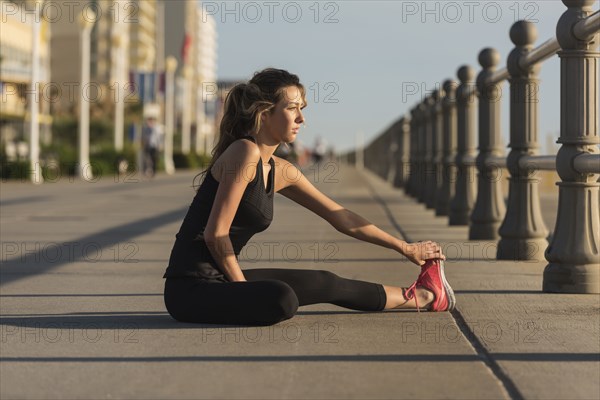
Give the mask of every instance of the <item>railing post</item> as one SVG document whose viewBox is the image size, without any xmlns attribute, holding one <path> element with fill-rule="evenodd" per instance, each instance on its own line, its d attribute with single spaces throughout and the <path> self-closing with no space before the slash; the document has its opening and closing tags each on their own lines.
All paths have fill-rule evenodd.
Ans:
<svg viewBox="0 0 600 400">
<path fill-rule="evenodd" d="M 432 194 L 431 188 L 433 184 L 432 182 L 433 178 L 432 174 L 433 164 L 433 125 L 431 117 L 431 111 L 434 101 L 431 95 L 425 99 L 424 103 L 423 116 L 422 114 L 425 140 L 424 145 L 424 158 L 423 181 L 423 188 L 421 200 L 427 208 L 430 208 L 430 198 Z"/>
<path fill-rule="evenodd" d="M 501 185 L 502 170 L 497 166 L 493 166 L 486 162 L 489 158 L 499 156 L 503 153 L 500 144 L 500 111 L 502 90 L 499 83 L 492 83 L 490 80 L 500 59 L 500 55 L 495 49 L 487 48 L 481 51 L 478 58 L 482 69 L 477 78 L 477 85 L 479 101 L 478 109 L 479 113 L 479 154 L 476 160 L 478 176 L 477 199 L 471 217 L 471 224 L 469 230 L 469 240 L 494 240 L 498 238 L 498 229 L 504 217 L 505 208 Z"/>
<path fill-rule="evenodd" d="M 372 162 L 374 172 L 378 175 L 383 179 L 385 179 L 385 171 L 387 170 L 388 152 L 389 147 L 384 147 L 387 141 L 387 137 L 384 133 L 384 135 L 377 138 L 373 144 L 371 152 Z"/>
<path fill-rule="evenodd" d="M 583 153 L 597 153 L 600 140 L 598 129 L 598 109 L 599 105 L 598 76 L 598 34 L 584 41 L 577 39 L 573 33 L 573 28 L 576 23 L 590 14 L 594 0 L 562 0 L 569 7 L 559 20 L 557 27 L 557 38 L 562 50 L 558 53 L 561 60 L 561 118 L 560 137 L 558 141 L 562 145 L 557 155 L 557 171 L 561 179 L 559 183 L 559 206 L 554 235 L 546 253 L 546 259 L 550 262 L 544 270 L 543 291 L 548 292 L 579 293 L 600 293 L 600 236 L 599 197 L 600 185 L 597 181 L 599 174 L 579 174 L 573 167 L 574 158 Z"/>
<path fill-rule="evenodd" d="M 450 201 L 454 195 L 454 187 L 456 179 L 456 168 L 455 164 L 457 135 L 456 130 L 456 82 L 447 79 L 443 84 L 443 91 L 444 95 L 441 102 L 442 110 L 442 161 L 441 190 L 436 202 L 436 215 L 441 216 L 448 215 Z"/>
<path fill-rule="evenodd" d="M 538 144 L 538 93 L 539 83 L 537 76 L 539 69 L 538 65 L 523 70 L 519 65 L 519 59 L 531 51 L 537 36 L 537 31 L 533 23 L 525 21 L 518 21 L 510 28 L 510 37 L 515 46 L 507 58 L 507 66 L 510 76 L 510 152 L 507 158 L 507 167 L 510 172 L 508 210 L 499 231 L 501 238 L 498 244 L 497 258 L 513 260 L 539 260 L 547 246 L 547 231 L 541 213 L 538 185 L 540 180 L 534 178 L 536 172 L 535 168 L 520 168 L 519 159 L 524 156 L 537 154 Z"/>
<path fill-rule="evenodd" d="M 430 130 L 431 142 L 431 161 L 429 173 L 427 200 L 426 207 L 435 210 L 437 197 L 439 193 L 441 176 L 441 154 L 442 150 L 441 131 L 441 91 L 437 89 L 432 92 L 429 109 Z"/>
<path fill-rule="evenodd" d="M 425 197 L 426 189 L 425 179 L 426 181 L 426 176 L 426 147 L 427 125 L 427 117 L 425 99 L 418 106 L 419 129 L 418 134 L 418 155 L 419 162 L 418 177 L 416 181 L 416 197 L 419 202 L 423 202 Z"/>
<path fill-rule="evenodd" d="M 455 194 L 450 203 L 449 225 L 468 225 L 470 214 L 473 208 L 477 188 L 474 177 L 475 171 L 475 150 L 474 146 L 475 130 L 475 91 L 473 88 L 475 74 L 473 69 L 469 66 L 462 66 L 458 71 L 457 75 L 461 83 L 457 90 L 457 153 L 456 157 L 457 173 L 457 178 L 455 190 Z"/>
<path fill-rule="evenodd" d="M 419 120 L 418 107 L 416 106 L 411 110 L 410 133 L 410 160 L 409 183 L 407 190 L 407 194 L 413 197 L 416 197 L 419 165 Z"/>
<path fill-rule="evenodd" d="M 410 117 L 402 117 L 395 129 L 394 134 L 396 138 L 397 147 L 395 163 L 396 163 L 396 173 L 394 177 L 394 186 L 399 188 L 407 186 L 409 169 L 408 168 L 410 145 L 409 139 L 410 139 Z"/>
<path fill-rule="evenodd" d="M 441 193 L 443 177 L 443 160 L 444 156 L 443 139 L 443 123 L 442 104 L 444 96 L 443 88 L 439 88 L 434 93 L 434 98 L 435 102 L 432 108 L 431 116 L 432 120 L 433 132 L 433 175 L 434 183 L 431 201 L 431 206 L 435 211 L 437 216 L 437 203 Z"/>
<path fill-rule="evenodd" d="M 386 175 L 384 178 L 388 182 L 393 184 L 395 179 L 395 175 L 397 174 L 396 161 L 398 149 L 398 123 L 396 123 L 385 133 L 386 137 L 387 146 L 382 154 L 388 153 L 387 162 Z"/>
</svg>

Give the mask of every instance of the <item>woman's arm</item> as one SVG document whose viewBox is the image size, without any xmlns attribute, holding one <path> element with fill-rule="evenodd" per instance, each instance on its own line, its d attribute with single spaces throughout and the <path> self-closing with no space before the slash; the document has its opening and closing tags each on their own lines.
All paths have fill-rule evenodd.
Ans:
<svg viewBox="0 0 600 400">
<path fill-rule="evenodd" d="M 223 272 L 230 281 L 246 281 L 235 255 L 233 246 L 229 237 L 230 228 L 248 183 L 253 180 L 256 172 L 256 160 L 260 159 L 260 151 L 256 145 L 246 140 L 241 140 L 233 143 L 221 156 L 223 158 L 220 169 L 213 167 L 212 175 L 220 182 L 204 233 L 204 239 L 214 259 Z"/>
<path fill-rule="evenodd" d="M 279 175 L 281 183 L 279 193 L 312 211 L 327 221 L 337 230 L 354 238 L 392 249 L 404 255 L 417 265 L 421 265 L 429 258 L 441 258 L 445 259 L 438 244 L 431 242 L 426 242 L 414 244 L 410 244 L 385 232 L 361 216 L 345 208 L 325 195 L 312 185 L 297 168 L 287 161 L 281 159 L 277 160 L 289 164 L 282 167 L 283 174 Z"/>
</svg>

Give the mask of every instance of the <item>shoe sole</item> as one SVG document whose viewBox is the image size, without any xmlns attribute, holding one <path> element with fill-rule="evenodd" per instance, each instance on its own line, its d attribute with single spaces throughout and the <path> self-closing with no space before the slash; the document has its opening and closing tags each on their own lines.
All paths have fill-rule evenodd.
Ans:
<svg viewBox="0 0 600 400">
<path fill-rule="evenodd" d="M 444 269 L 444 261 L 440 259 L 440 269 L 442 280 L 442 282 L 448 298 L 448 307 L 447 311 L 451 311 L 455 309 L 456 301 L 454 293 L 447 280 L 446 279 Z"/>
</svg>

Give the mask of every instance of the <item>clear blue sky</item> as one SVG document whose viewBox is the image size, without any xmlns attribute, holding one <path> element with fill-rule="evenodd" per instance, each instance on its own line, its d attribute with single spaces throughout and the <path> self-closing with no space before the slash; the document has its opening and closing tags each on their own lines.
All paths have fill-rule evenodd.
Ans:
<svg viewBox="0 0 600 400">
<path fill-rule="evenodd" d="M 301 131 L 298 139 L 311 147 L 319 134 L 339 151 L 354 148 L 356 134 L 362 132 L 367 144 L 418 102 L 422 94 L 449 78 L 455 78 L 459 66 L 469 64 L 479 72 L 478 52 L 485 47 L 494 47 L 501 53 L 501 67 L 506 64 L 506 58 L 513 46 L 508 36 L 511 25 L 518 19 L 527 19 L 537 24 L 539 44 L 553 36 L 557 21 L 566 8 L 560 0 L 540 1 L 453 1 L 329 1 L 263 2 L 203 2 L 206 9 L 216 18 L 218 36 L 218 79 L 249 79 L 253 72 L 268 66 L 283 68 L 299 75 L 308 90 L 307 127 Z M 539 138 L 544 153 L 547 136 L 559 137 L 559 60 L 556 56 L 543 63 L 541 71 Z M 508 95 L 503 97 L 503 136 L 508 144 Z M 421 87 L 418 94 L 407 93 L 406 87 Z M 504 84 L 503 92 L 508 94 L 508 85 Z"/>
</svg>

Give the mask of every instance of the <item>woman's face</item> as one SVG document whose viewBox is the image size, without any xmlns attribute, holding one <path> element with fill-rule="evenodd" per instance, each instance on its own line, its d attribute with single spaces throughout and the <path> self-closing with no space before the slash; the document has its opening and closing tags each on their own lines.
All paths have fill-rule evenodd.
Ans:
<svg viewBox="0 0 600 400">
<path fill-rule="evenodd" d="M 282 98 L 271 111 L 263 114 L 263 119 L 261 129 L 266 135 L 276 141 L 289 143 L 294 141 L 302 123 L 304 122 L 304 118 L 301 109 L 305 107 L 301 92 L 299 88 L 295 86 L 289 86 L 284 89 Z"/>
</svg>

